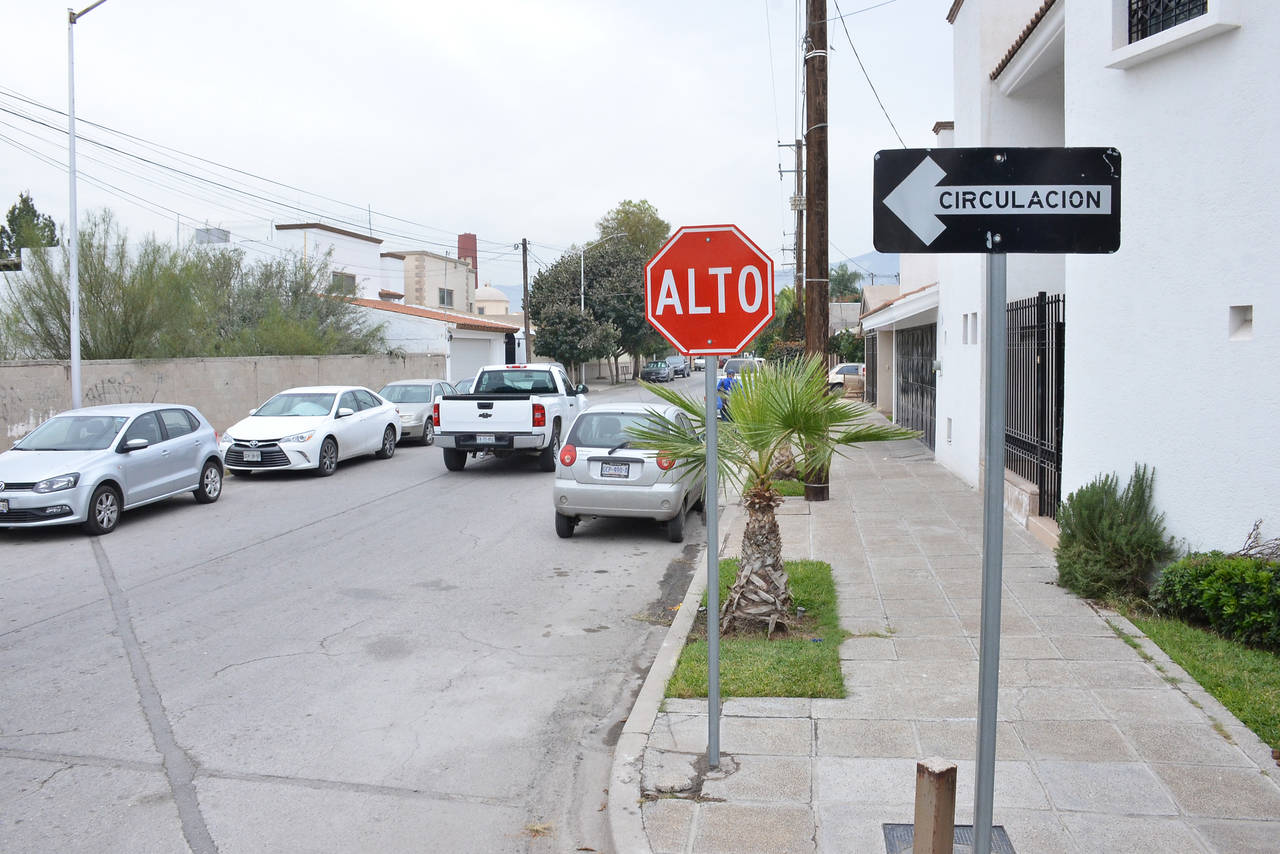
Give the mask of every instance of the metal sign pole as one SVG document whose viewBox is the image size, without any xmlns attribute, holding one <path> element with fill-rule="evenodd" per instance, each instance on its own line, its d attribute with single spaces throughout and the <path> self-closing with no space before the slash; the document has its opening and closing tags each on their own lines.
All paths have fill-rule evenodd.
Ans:
<svg viewBox="0 0 1280 854">
<path fill-rule="evenodd" d="M 1007 377 L 1006 324 L 1007 257 L 999 248 L 1001 235 L 992 233 L 989 238 L 985 349 L 986 379 L 985 420 L 986 425 L 983 530 L 983 555 L 979 663 L 978 731 L 974 815 L 974 852 L 991 852 L 997 712 L 1002 576 L 1003 532 L 1005 404 Z"/>
<path fill-rule="evenodd" d="M 705 366 L 706 410 L 705 414 L 706 434 L 706 481 L 704 499 L 704 514 L 706 521 L 707 547 L 707 613 L 708 653 L 708 766 L 716 770 L 720 763 L 719 604 L 718 509 L 718 429 L 716 395 L 718 358 L 713 355 L 704 356 Z"/>
</svg>

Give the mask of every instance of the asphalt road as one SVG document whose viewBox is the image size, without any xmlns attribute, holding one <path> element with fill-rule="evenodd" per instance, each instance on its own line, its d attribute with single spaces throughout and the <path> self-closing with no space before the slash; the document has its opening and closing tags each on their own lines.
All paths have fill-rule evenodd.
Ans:
<svg viewBox="0 0 1280 854">
<path fill-rule="evenodd" d="M 126 514 L 115 534 L 91 539 L 75 529 L 0 532 L 0 851 L 27 852 L 536 852 L 610 849 L 604 806 L 612 746 L 697 561 L 705 531 L 697 514 L 690 514 L 684 545 L 670 544 L 661 525 L 606 520 L 580 525 L 570 541 L 555 537 L 548 476 L 529 460 L 491 460 L 446 472 L 439 449 L 402 446 L 393 459 L 344 462 L 330 479 L 287 473 L 228 479 L 221 501 L 205 508 L 186 496 Z M 601 385 L 592 400 L 644 399 L 637 387 Z M 676 383 L 697 393 L 702 374 Z"/>
</svg>

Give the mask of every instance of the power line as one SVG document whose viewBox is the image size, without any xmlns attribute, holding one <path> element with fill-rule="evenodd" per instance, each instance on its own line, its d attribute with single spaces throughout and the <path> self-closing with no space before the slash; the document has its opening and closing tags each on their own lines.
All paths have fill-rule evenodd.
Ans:
<svg viewBox="0 0 1280 854">
<path fill-rule="evenodd" d="M 865 79 L 890 126 L 903 148 L 907 147 L 890 116 L 881 99 L 852 40 L 845 18 L 840 9 L 838 0 L 833 0 L 844 32 Z"/>
</svg>

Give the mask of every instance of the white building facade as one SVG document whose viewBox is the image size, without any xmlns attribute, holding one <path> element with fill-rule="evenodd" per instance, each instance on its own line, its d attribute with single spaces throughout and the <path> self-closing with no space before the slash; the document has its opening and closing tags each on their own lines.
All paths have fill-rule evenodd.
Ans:
<svg viewBox="0 0 1280 854">
<path fill-rule="evenodd" d="M 370 325 L 382 325 L 388 347 L 401 349 L 408 353 L 441 354 L 446 358 L 446 375 L 442 378 L 451 382 L 474 376 L 483 365 L 506 363 L 522 357 L 522 332 L 518 327 L 484 318 L 402 304 L 384 299 L 358 299 L 353 301 Z"/>
<path fill-rule="evenodd" d="M 1194 549 L 1239 547 L 1255 519 L 1264 518 L 1264 536 L 1280 534 L 1280 384 L 1274 377 L 1280 362 L 1280 291 L 1268 249 L 1280 229 L 1280 165 L 1268 150 L 1280 130 L 1280 89 L 1269 78 L 1280 39 L 1280 4 L 1211 0 L 1207 3 L 1119 0 L 955 0 L 948 15 L 954 29 L 955 128 L 938 127 L 939 146 L 1115 147 L 1122 155 L 1121 248 L 1111 255 L 1011 255 L 1008 259 L 1009 302 L 1045 295 L 1063 307 L 1060 489 L 1062 498 L 1100 474 L 1115 472 L 1125 480 L 1138 462 L 1155 467 L 1157 508 L 1165 513 L 1168 531 Z M 937 304 L 893 320 L 895 326 L 936 321 L 935 458 L 976 487 L 981 476 L 982 338 L 986 257 L 981 255 L 932 255 L 937 284 Z M 887 325 L 872 312 L 863 328 Z"/>
<path fill-rule="evenodd" d="M 459 258 L 424 250 L 400 250 L 396 253 L 404 256 L 404 264 L 402 288 L 396 288 L 404 293 L 406 302 L 413 305 L 467 313 L 476 311 L 477 272 L 475 267 L 467 258 Z"/>
</svg>

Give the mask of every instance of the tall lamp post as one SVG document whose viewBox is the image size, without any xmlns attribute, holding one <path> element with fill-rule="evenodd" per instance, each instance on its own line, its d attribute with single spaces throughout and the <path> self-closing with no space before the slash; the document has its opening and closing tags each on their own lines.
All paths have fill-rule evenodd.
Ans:
<svg viewBox="0 0 1280 854">
<path fill-rule="evenodd" d="M 621 232 L 603 237 L 593 242 L 587 243 L 580 252 L 580 310 L 585 311 L 585 253 L 587 249 L 592 248 L 604 242 L 618 237 L 625 236 L 627 232 Z"/>
<path fill-rule="evenodd" d="M 68 8 L 68 116 L 69 184 L 69 218 L 70 222 L 69 251 L 70 344 L 71 393 L 73 408 L 79 408 L 82 403 L 78 258 L 78 228 L 76 196 L 77 190 L 74 63 L 74 26 L 79 19 L 107 0 L 98 0 L 79 12 Z"/>
</svg>

